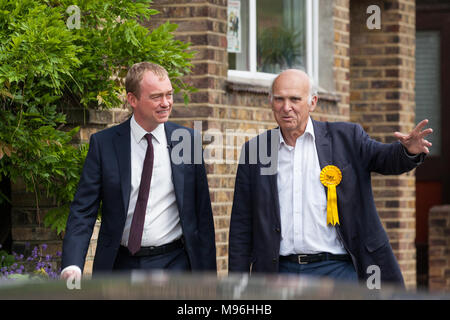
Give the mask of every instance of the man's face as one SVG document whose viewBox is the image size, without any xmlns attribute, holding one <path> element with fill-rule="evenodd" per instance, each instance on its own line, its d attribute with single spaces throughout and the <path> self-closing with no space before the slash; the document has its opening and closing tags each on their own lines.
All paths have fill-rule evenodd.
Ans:
<svg viewBox="0 0 450 320">
<path fill-rule="evenodd" d="M 150 71 L 146 71 L 141 81 L 140 88 L 140 95 L 138 99 L 134 94 L 129 92 L 127 96 L 128 101 L 134 110 L 134 116 L 137 123 L 148 132 L 154 130 L 158 125 L 167 121 L 171 112 L 173 104 L 173 89 L 170 81 L 168 77 L 161 78 Z"/>
<path fill-rule="evenodd" d="M 272 109 L 276 120 L 284 134 L 288 134 L 290 132 L 297 132 L 302 134 L 306 128 L 309 115 L 315 108 L 317 100 L 317 97 L 313 97 L 311 104 L 308 104 L 309 90 L 309 81 L 307 77 L 303 72 L 296 70 L 289 70 L 280 74 L 273 85 Z"/>
</svg>

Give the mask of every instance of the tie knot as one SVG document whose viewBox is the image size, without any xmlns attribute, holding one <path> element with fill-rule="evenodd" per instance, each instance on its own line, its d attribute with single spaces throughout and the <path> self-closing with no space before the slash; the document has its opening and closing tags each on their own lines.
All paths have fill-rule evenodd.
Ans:
<svg viewBox="0 0 450 320">
<path fill-rule="evenodd" d="M 152 143 L 152 134 L 150 133 L 147 133 L 147 135 L 146 133 L 144 137 L 148 140 L 147 141 L 149 144 Z"/>
</svg>

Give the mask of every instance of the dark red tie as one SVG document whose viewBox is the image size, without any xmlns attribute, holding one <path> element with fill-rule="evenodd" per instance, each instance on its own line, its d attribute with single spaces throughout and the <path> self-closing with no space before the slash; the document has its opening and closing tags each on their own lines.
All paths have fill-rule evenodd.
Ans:
<svg viewBox="0 0 450 320">
<path fill-rule="evenodd" d="M 154 158 L 154 152 L 152 142 L 152 134 L 146 134 L 145 137 L 148 141 L 148 145 L 144 161 L 139 190 L 138 196 L 135 209 L 133 216 L 129 234 L 128 247 L 130 253 L 134 255 L 140 249 L 141 245 L 143 229 L 150 187 L 151 182 Z"/>
</svg>

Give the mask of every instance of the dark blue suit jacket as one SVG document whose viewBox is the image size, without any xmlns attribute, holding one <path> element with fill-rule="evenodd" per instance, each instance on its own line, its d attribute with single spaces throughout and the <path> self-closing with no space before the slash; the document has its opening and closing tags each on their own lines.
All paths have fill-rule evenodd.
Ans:
<svg viewBox="0 0 450 320">
<path fill-rule="evenodd" d="M 359 125 L 350 123 L 337 123 L 313 121 L 316 147 L 321 168 L 331 164 L 337 166 L 342 171 L 342 179 L 337 188 L 338 210 L 340 225 L 336 227 L 338 235 L 342 240 L 345 247 L 350 254 L 360 279 L 367 279 L 373 272 L 367 273 L 367 267 L 371 265 L 380 266 L 381 280 L 403 284 L 403 278 L 384 229 L 377 213 L 373 198 L 371 182 L 371 171 L 383 174 L 401 174 L 414 168 L 424 159 L 422 154 L 417 163 L 408 157 L 403 146 L 398 142 L 390 144 L 384 144 L 371 139 Z M 271 130 L 260 135 L 244 145 L 236 177 L 234 199 L 231 216 L 229 242 L 229 272 L 278 272 L 278 265 L 281 235 L 280 214 L 276 174 L 262 175 L 260 171 L 274 164 L 276 171 L 279 140 L 278 130 Z M 261 141 L 266 141 L 273 153 L 270 164 L 262 162 L 260 146 L 265 145 Z M 258 146 L 258 160 L 252 162 L 252 156 L 249 150 L 252 143 Z"/>
<path fill-rule="evenodd" d="M 77 191 L 71 206 L 63 243 L 62 268 L 71 265 L 76 265 L 83 270 L 87 251 L 100 204 L 101 204 L 101 225 L 99 233 L 93 267 L 93 272 L 112 270 L 120 244 L 128 209 L 131 183 L 130 119 L 121 124 L 93 134 L 90 139 L 90 145 Z M 166 177 L 173 180 L 175 192 L 185 244 L 185 248 L 193 271 L 206 270 L 216 270 L 216 260 L 215 237 L 213 219 L 206 173 L 202 157 L 199 164 L 194 164 L 194 140 L 200 137 L 197 133 L 194 138 L 194 130 L 169 122 L 165 122 L 165 130 L 170 152 L 173 147 L 181 150 L 177 144 L 186 142 L 190 138 L 191 148 L 182 150 L 190 150 L 190 162 L 178 164 L 171 159 L 172 177 Z M 172 132 L 180 127 L 184 129 L 186 140 L 171 141 Z M 196 141 L 201 145 L 201 139 Z"/>
</svg>

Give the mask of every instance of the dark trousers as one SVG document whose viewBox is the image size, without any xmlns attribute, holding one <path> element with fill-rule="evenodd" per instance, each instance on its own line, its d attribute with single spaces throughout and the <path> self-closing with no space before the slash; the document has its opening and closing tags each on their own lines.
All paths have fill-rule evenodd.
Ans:
<svg viewBox="0 0 450 320">
<path fill-rule="evenodd" d="M 113 267 L 113 271 L 129 271 L 138 269 L 139 270 L 154 270 L 161 269 L 173 271 L 187 271 L 191 270 L 189 260 L 184 248 L 179 248 L 170 252 L 153 256 L 143 256 L 139 257 L 131 256 L 124 250 L 119 250 Z"/>
<path fill-rule="evenodd" d="M 306 264 L 300 264 L 295 262 L 284 260 L 279 261 L 279 273 L 284 274 L 294 274 L 324 277 L 332 278 L 338 280 L 354 282 L 357 282 L 358 280 L 357 274 L 353 265 L 350 261 L 339 261 L 333 260 L 317 262 Z"/>
</svg>

